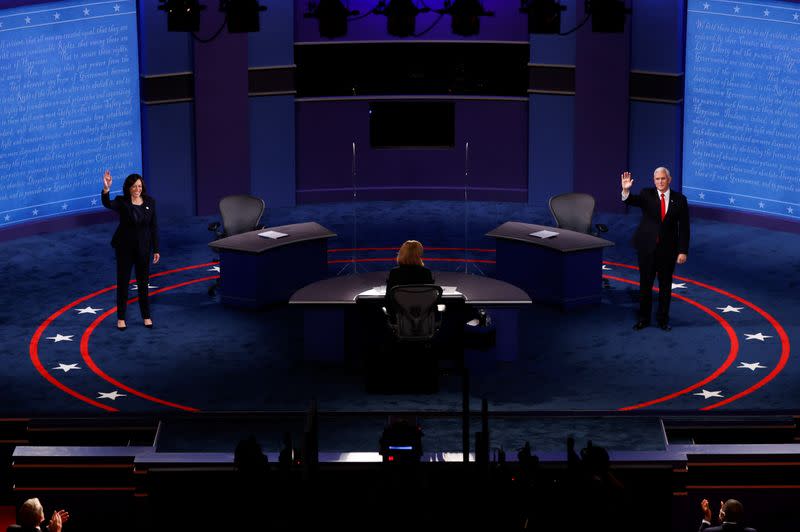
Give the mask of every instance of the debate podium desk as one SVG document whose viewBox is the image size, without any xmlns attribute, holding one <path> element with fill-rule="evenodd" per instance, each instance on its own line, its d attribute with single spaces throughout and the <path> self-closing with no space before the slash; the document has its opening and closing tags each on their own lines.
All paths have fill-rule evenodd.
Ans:
<svg viewBox="0 0 800 532">
<path fill-rule="evenodd" d="M 332 362 L 343 362 L 358 349 L 358 345 L 374 346 L 376 319 L 386 320 L 378 311 L 384 300 L 383 295 L 361 295 L 375 288 L 384 286 L 389 272 L 382 271 L 340 276 L 315 282 L 300 289 L 291 296 L 288 303 L 302 308 L 304 358 L 309 361 Z M 449 325 L 443 324 L 443 333 L 448 326 L 454 335 L 461 335 L 464 324 L 454 319 L 459 315 L 455 310 L 460 304 L 490 309 L 497 331 L 496 359 L 506 361 L 515 360 L 518 352 L 518 313 L 519 307 L 531 304 L 531 299 L 522 289 L 500 280 L 482 276 L 453 272 L 433 271 L 434 283 L 444 287 L 454 287 L 459 294 L 442 296 L 443 301 L 448 307 L 443 317 L 446 321 L 451 316 Z"/>
<path fill-rule="evenodd" d="M 257 308 L 274 303 L 286 302 L 296 290 L 314 281 L 325 278 L 328 273 L 327 258 L 327 240 L 338 235 L 315 222 L 305 222 L 262 229 L 239 234 L 216 240 L 208 244 L 220 255 L 220 296 L 222 303 L 236 307 Z M 288 235 L 277 239 L 262 237 L 258 234 L 266 231 L 274 231 Z"/>
<path fill-rule="evenodd" d="M 485 235 L 496 239 L 496 276 L 502 280 L 520 287 L 538 302 L 553 304 L 568 309 L 600 302 L 602 289 L 602 253 L 604 248 L 614 246 L 613 242 L 591 235 L 566 229 L 509 221 L 490 231 Z M 557 236 L 546 238 L 535 237 L 530 234 L 543 230 L 558 232 Z"/>
</svg>

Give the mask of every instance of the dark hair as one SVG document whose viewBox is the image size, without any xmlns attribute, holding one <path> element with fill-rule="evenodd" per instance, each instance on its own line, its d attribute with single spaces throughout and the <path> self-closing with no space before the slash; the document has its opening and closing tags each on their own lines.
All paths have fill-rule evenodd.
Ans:
<svg viewBox="0 0 800 532">
<path fill-rule="evenodd" d="M 742 503 L 734 499 L 729 499 L 724 504 L 722 508 L 724 515 L 723 521 L 737 522 L 740 525 L 744 516 L 744 512 Z"/>
<path fill-rule="evenodd" d="M 127 176 L 123 184 L 122 188 L 123 194 L 126 199 L 130 201 L 130 189 L 137 180 L 141 180 L 142 186 L 142 197 L 146 196 L 146 187 L 143 179 L 141 175 L 133 173 Z"/>
</svg>

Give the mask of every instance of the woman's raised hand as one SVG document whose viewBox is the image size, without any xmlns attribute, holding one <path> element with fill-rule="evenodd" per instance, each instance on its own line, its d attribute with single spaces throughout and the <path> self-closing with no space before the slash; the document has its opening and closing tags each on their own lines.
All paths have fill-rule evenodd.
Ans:
<svg viewBox="0 0 800 532">
<path fill-rule="evenodd" d="M 109 170 L 106 170 L 103 176 L 103 192 L 108 192 L 112 183 L 112 177 Z"/>
</svg>

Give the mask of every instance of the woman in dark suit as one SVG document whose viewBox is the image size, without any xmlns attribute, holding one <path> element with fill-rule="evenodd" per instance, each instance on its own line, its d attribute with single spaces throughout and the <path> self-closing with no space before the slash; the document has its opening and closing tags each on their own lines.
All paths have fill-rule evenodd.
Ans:
<svg viewBox="0 0 800 532">
<path fill-rule="evenodd" d="M 386 308 L 391 310 L 389 298 L 389 294 L 392 288 L 399 285 L 420 284 L 434 284 L 432 272 L 424 266 L 422 259 L 424 249 L 421 243 L 415 240 L 407 240 L 400 248 L 397 257 L 397 266 L 390 271 L 386 284 Z"/>
<path fill-rule="evenodd" d="M 152 328 L 153 324 L 150 311 L 148 290 L 150 254 L 155 265 L 160 261 L 155 200 L 146 193 L 146 189 L 141 176 L 137 174 L 131 174 L 126 178 L 122 188 L 123 195 L 110 199 L 111 174 L 107 169 L 103 177 L 102 204 L 119 214 L 119 224 L 110 243 L 115 250 L 117 269 L 117 328 L 124 331 L 127 327 L 125 320 L 129 285 L 131 273 L 131 267 L 135 267 L 140 311 L 145 327 Z"/>
</svg>

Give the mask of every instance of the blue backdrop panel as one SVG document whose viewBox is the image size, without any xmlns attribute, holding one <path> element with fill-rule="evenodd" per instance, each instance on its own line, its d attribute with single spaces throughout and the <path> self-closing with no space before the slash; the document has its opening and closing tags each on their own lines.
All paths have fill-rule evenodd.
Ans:
<svg viewBox="0 0 800 532">
<path fill-rule="evenodd" d="M 528 191 L 529 195 L 528 202 L 539 207 L 546 207 L 551 196 L 573 190 L 574 156 L 574 118 L 575 96 L 534 94 L 530 96 L 529 110 L 530 136 L 528 149 L 530 155 Z"/>
<path fill-rule="evenodd" d="M 295 206 L 295 105 L 293 96 L 250 97 L 250 138 L 251 148 L 250 152 L 251 188 L 252 194 L 264 199 L 267 207 L 266 216 L 270 208 Z"/>
<path fill-rule="evenodd" d="M 135 0 L 121 0 L 113 3 L 56 2 L 0 10 L 0 165 L 3 186 L 0 192 L 0 227 L 81 212 L 102 209 L 98 199 L 103 169 L 110 169 L 118 178 L 115 183 L 118 187 L 126 173 L 142 172 L 139 98 L 137 21 Z"/>
<path fill-rule="evenodd" d="M 655 168 L 662 166 L 669 168 L 673 179 L 671 186 L 675 189 L 681 190 L 682 177 L 679 172 L 680 148 L 681 107 L 676 104 L 632 101 L 630 105 L 630 130 L 629 139 L 630 151 L 628 168 L 635 177 L 634 189 L 653 186 L 652 176 Z"/>
<path fill-rule="evenodd" d="M 175 104 L 146 106 L 143 112 L 146 161 L 144 177 L 149 190 L 158 201 L 159 216 L 192 216 L 196 213 L 195 202 L 194 161 L 194 103 L 184 102 Z"/>
<path fill-rule="evenodd" d="M 796 219 L 800 218 L 800 67 L 800 5 L 787 2 L 736 3 L 706 0 L 691 0 L 688 6 L 686 60 L 686 97 L 684 129 L 684 190 L 692 203 Z"/>
</svg>

